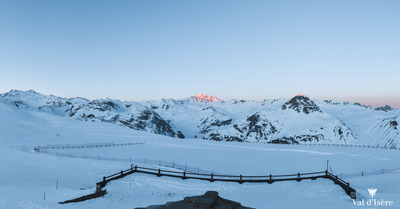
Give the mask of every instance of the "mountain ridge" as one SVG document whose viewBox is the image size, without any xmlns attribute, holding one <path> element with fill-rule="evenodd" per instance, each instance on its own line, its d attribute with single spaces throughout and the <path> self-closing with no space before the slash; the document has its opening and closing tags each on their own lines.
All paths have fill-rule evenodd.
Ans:
<svg viewBox="0 0 400 209">
<path fill-rule="evenodd" d="M 327 100 L 323 101 L 311 99 L 302 95 L 297 95 L 289 100 L 285 99 L 265 100 L 260 102 L 240 100 L 224 101 L 208 95 L 200 94 L 200 100 L 195 97 L 180 100 L 166 99 L 138 102 L 130 102 L 108 99 L 89 100 L 84 98 L 63 98 L 51 95 L 47 96 L 31 90 L 27 91 L 14 90 L 0 95 L 0 101 L 18 109 L 33 111 L 44 112 L 85 121 L 97 121 L 111 123 L 142 131 L 179 138 L 199 138 L 208 140 L 225 141 L 279 143 L 289 144 L 316 143 L 353 144 L 367 144 L 391 147 L 399 147 L 400 143 L 399 129 L 400 113 L 398 109 L 385 107 L 377 108 L 347 102 Z"/>
</svg>

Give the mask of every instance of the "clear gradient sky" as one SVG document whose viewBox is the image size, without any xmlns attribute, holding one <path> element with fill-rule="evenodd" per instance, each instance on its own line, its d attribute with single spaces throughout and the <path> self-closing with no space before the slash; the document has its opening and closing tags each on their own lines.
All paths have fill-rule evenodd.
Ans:
<svg viewBox="0 0 400 209">
<path fill-rule="evenodd" d="M 165 98 L 184 98 L 199 93 L 206 93 L 224 99 L 248 99 L 259 100 L 292 97 L 299 92 L 315 99 L 336 99 L 376 106 L 386 104 L 400 107 L 400 0 L 355 0 L 349 1 L 319 0 L 296 1 L 220 0 L 214 1 L 200 0 L 157 0 L 106 1 L 94 0 L 35 0 L 0 0 L 0 92 L 6 92 L 12 89 L 33 89 L 41 93 L 67 97 L 81 96 L 91 99 L 108 97 L 115 99 L 136 101 Z"/>
</svg>

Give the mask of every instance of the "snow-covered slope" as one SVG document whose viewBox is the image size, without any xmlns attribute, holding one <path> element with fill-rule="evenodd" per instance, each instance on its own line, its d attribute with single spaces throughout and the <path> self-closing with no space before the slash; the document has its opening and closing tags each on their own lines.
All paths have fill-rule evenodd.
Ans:
<svg viewBox="0 0 400 209">
<path fill-rule="evenodd" d="M 45 96 L 32 90 L 24 92 L 22 91 L 13 90 L 2 95 L 2 101 L 5 103 L 20 109 L 52 113 L 53 114 L 64 116 L 86 121 L 99 121 L 113 123 L 125 126 L 137 130 L 141 130 L 163 135 L 182 138 L 184 137 L 180 131 L 167 121 L 162 118 L 152 109 L 135 102 L 122 102 L 117 100 L 105 99 L 95 100 L 91 101 L 83 98 L 72 98 L 68 99 L 52 96 Z"/>
<path fill-rule="evenodd" d="M 258 209 L 271 208 L 341 208 L 358 208 L 339 186 L 326 179 L 254 184 L 250 183 L 214 182 L 153 176 L 137 173 L 109 183 L 106 187 L 108 194 L 104 197 L 77 203 L 61 205 L 57 202 L 68 200 L 95 192 L 95 184 L 106 176 L 130 167 L 132 163 L 139 166 L 166 169 L 165 164 L 182 165 L 189 168 L 196 168 L 203 173 L 257 175 L 305 173 L 324 170 L 329 159 L 329 169 L 351 183 L 352 187 L 356 189 L 358 198 L 368 200 L 369 196 L 367 188 L 379 188 L 376 198 L 396 202 L 391 208 L 399 208 L 400 189 L 398 162 L 400 154 L 399 150 L 333 146 L 305 146 L 257 143 L 220 142 L 204 140 L 188 139 L 184 140 L 131 129 L 122 124 L 80 119 L 68 116 L 68 112 L 57 114 L 53 111 L 43 110 L 42 105 L 25 107 L 17 107 L 0 96 L 0 167 L 0 180 L 0 208 L 11 209 L 73 209 L 105 209 L 114 208 L 129 209 L 179 200 L 187 196 L 199 195 L 209 190 L 216 190 L 224 197 Z M 273 124 L 277 123 L 269 118 L 272 110 L 279 111 L 286 100 L 263 102 L 266 111 L 259 111 L 260 119 L 256 116 L 243 119 L 239 118 L 252 112 L 260 103 L 234 101 L 226 102 L 214 107 L 220 114 L 232 118 L 232 123 L 241 120 L 253 127 L 264 123 L 265 117 Z M 201 118 L 206 114 L 195 115 L 208 103 L 195 103 L 189 99 L 184 101 L 165 100 L 175 111 L 175 117 L 180 119 L 170 123 L 185 129 L 183 121 L 191 116 Z M 303 125 L 314 126 L 316 113 L 322 122 L 331 120 L 327 115 L 332 115 L 343 108 L 324 108 L 324 102 L 313 101 L 322 111 L 301 115 L 291 110 L 277 118 L 286 123 L 293 116 L 314 118 L 312 122 Z M 82 147 L 78 149 L 45 149 L 40 154 L 33 150 L 33 146 L 66 144 L 73 145 L 89 143 L 122 143 L 134 141 L 145 141 L 145 143 L 132 146 Z M 371 124 L 369 119 L 361 117 L 350 122 L 346 119 L 370 110 L 357 106 L 351 111 L 341 115 L 347 126 L 363 135 L 355 124 Z M 379 114 L 372 121 L 378 121 L 388 116 Z M 393 118 L 387 121 L 389 126 L 396 127 Z M 186 115 L 176 110 L 188 111 Z M 195 121 L 187 127 L 199 123 Z M 151 105 L 143 103 L 144 108 Z M 288 131 L 289 127 L 279 131 Z M 160 117 L 166 117 L 160 112 Z M 227 105 L 225 110 L 222 105 Z"/>
<path fill-rule="evenodd" d="M 179 138 L 197 138 L 221 141 L 236 141 L 278 143 L 282 144 L 313 143 L 354 144 L 376 145 L 395 148 L 400 146 L 399 123 L 400 110 L 387 107 L 377 108 L 338 101 L 322 101 L 314 100 L 302 95 L 297 95 L 291 99 L 266 100 L 261 102 L 238 100 L 224 101 L 212 96 L 201 94 L 185 99 L 178 100 L 170 99 L 164 99 L 156 101 L 134 102 L 123 102 L 118 100 L 104 99 L 90 101 L 82 98 L 62 98 L 54 96 L 45 96 L 32 90 L 26 91 L 13 90 L 0 96 L 0 102 L 14 108 L 38 112 L 44 112 L 85 121 L 98 121 L 112 123 L 138 130 Z"/>
</svg>

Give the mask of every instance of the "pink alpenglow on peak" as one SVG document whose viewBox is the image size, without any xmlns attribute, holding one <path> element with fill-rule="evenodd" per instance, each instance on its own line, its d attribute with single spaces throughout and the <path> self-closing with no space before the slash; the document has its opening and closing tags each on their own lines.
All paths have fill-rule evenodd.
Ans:
<svg viewBox="0 0 400 209">
<path fill-rule="evenodd" d="M 214 102 L 220 101 L 219 100 L 219 99 L 213 96 L 208 95 L 199 93 L 200 94 L 197 94 L 193 97 L 198 101 Z"/>
</svg>

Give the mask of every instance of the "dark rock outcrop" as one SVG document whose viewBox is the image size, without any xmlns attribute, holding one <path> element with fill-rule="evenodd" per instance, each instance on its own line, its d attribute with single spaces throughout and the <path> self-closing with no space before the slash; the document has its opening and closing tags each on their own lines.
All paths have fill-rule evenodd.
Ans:
<svg viewBox="0 0 400 209">
<path fill-rule="evenodd" d="M 396 131 L 397 129 L 398 124 L 396 120 L 392 120 L 391 122 L 390 120 L 390 126 L 394 128 Z"/>
<path fill-rule="evenodd" d="M 296 135 L 287 137 L 283 137 L 276 139 L 272 140 L 269 142 L 267 143 L 278 144 L 301 144 L 298 142 L 318 142 L 324 140 L 324 135 L 320 134 L 316 135 L 308 135 L 304 134 L 302 135 Z"/>
<path fill-rule="evenodd" d="M 388 112 L 388 111 L 392 111 L 394 109 L 390 106 L 388 105 L 384 105 L 386 106 L 383 106 L 375 108 L 375 110 L 383 111 Z"/>
<path fill-rule="evenodd" d="M 203 139 L 213 140 L 218 141 L 234 141 L 238 142 L 251 141 L 265 141 L 270 139 L 274 135 L 278 132 L 277 128 L 263 115 L 257 112 L 249 116 L 244 120 L 235 121 L 227 115 L 219 114 L 214 114 L 209 117 L 202 119 L 202 123 L 197 127 L 201 130 L 197 133 L 200 135 L 203 135 Z"/>
<path fill-rule="evenodd" d="M 198 196 L 189 197 L 185 197 L 184 200 L 180 201 L 173 202 L 169 202 L 163 205 L 155 205 L 149 206 L 145 208 L 135 208 L 138 209 L 251 209 L 251 208 L 243 206 L 240 203 L 225 199 L 221 198 L 216 191 L 207 191 L 204 195 Z"/>
<path fill-rule="evenodd" d="M 262 119 L 260 115 L 256 113 L 247 118 L 248 126 L 245 128 L 247 131 L 246 137 L 250 137 L 249 136 L 254 134 L 256 139 L 260 140 L 263 139 L 267 140 L 269 135 L 274 134 L 277 132 L 276 128 L 267 120 L 266 119 Z"/>
<path fill-rule="evenodd" d="M 302 113 L 309 114 L 314 112 L 318 112 L 322 113 L 322 112 L 318 106 L 311 100 L 308 97 L 302 96 L 299 95 L 294 97 L 290 100 L 281 106 L 282 110 L 289 109 L 291 109 L 299 113 L 304 112 Z"/>
</svg>

